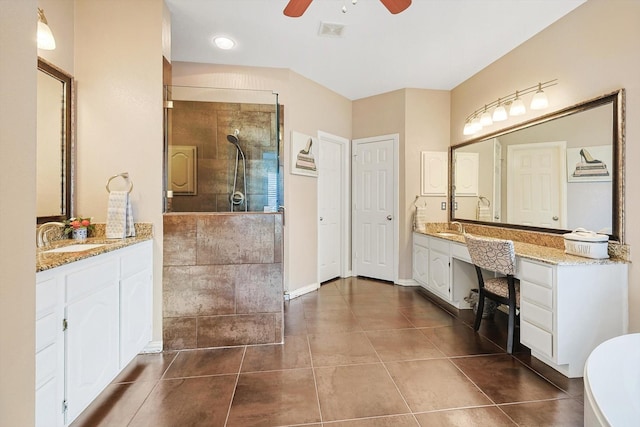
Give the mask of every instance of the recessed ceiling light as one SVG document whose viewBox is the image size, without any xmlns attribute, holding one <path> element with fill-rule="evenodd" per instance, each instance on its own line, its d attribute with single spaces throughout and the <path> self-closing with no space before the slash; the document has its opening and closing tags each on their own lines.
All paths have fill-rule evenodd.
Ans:
<svg viewBox="0 0 640 427">
<path fill-rule="evenodd" d="M 215 37 L 214 37 L 213 41 L 217 47 L 221 49 L 226 50 L 232 49 L 235 45 L 235 41 L 227 37 L 221 36 L 217 36 Z"/>
</svg>

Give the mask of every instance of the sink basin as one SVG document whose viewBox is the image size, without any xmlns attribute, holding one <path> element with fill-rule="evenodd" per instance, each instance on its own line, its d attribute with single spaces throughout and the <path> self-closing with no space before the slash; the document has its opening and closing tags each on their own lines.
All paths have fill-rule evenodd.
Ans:
<svg viewBox="0 0 640 427">
<path fill-rule="evenodd" d="M 461 234 L 457 232 L 440 232 L 436 233 L 438 236 L 447 237 L 462 237 L 462 234 Z"/>
<path fill-rule="evenodd" d="M 58 253 L 75 252 L 79 252 L 88 250 L 103 246 L 106 244 L 72 244 L 72 245 L 60 247 L 58 248 L 45 251 L 42 253 Z"/>
</svg>

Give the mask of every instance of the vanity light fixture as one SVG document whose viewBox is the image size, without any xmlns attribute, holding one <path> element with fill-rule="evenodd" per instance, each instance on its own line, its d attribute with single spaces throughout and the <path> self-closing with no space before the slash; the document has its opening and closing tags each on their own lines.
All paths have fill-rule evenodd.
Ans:
<svg viewBox="0 0 640 427">
<path fill-rule="evenodd" d="M 236 44 L 235 41 L 227 37 L 223 36 L 217 36 L 213 38 L 213 40 L 214 44 L 219 48 L 223 50 L 229 50 L 235 47 Z"/>
<path fill-rule="evenodd" d="M 537 110 L 544 109 L 548 107 L 548 99 L 546 95 L 542 89 L 542 84 L 539 83 L 538 88 L 532 99 L 530 106 L 531 110 Z"/>
<path fill-rule="evenodd" d="M 484 126 L 489 126 L 496 122 L 507 120 L 509 116 L 518 116 L 526 113 L 526 108 L 520 96 L 535 93 L 529 107 L 533 110 L 540 110 L 548 107 L 549 103 L 546 95 L 543 89 L 553 86 L 557 84 L 557 78 L 546 82 L 541 82 L 533 86 L 518 90 L 513 93 L 502 97 L 473 111 L 466 119 L 463 131 L 463 135 L 471 135 L 476 133 L 481 130 Z M 492 108 L 494 113 L 489 113 Z"/>
<path fill-rule="evenodd" d="M 37 45 L 38 49 L 49 50 L 53 50 L 56 48 L 56 44 L 55 39 L 49 26 L 43 10 L 42 8 L 37 8 L 38 19 L 37 28 Z"/>
<path fill-rule="evenodd" d="M 480 123 L 483 127 L 485 126 L 489 126 L 493 124 L 492 116 L 487 109 L 486 104 L 485 107 L 484 111 L 480 117 Z"/>
<path fill-rule="evenodd" d="M 512 116 L 517 116 L 522 115 L 526 113 L 526 108 L 523 101 L 522 100 L 519 96 L 519 91 L 516 91 L 516 98 L 512 101 L 511 106 L 509 110 L 509 115 Z"/>
<path fill-rule="evenodd" d="M 493 121 L 497 122 L 506 120 L 508 117 L 507 111 L 506 110 L 500 99 L 498 99 L 498 104 L 493 113 Z"/>
</svg>

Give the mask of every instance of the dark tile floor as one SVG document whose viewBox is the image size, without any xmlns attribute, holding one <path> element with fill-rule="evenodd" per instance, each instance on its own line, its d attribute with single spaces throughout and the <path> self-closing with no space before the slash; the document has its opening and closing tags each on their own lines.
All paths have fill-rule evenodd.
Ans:
<svg viewBox="0 0 640 427">
<path fill-rule="evenodd" d="M 473 426 L 583 426 L 583 379 L 568 379 L 530 356 L 526 348 L 520 347 L 514 356 L 505 354 L 506 317 L 499 311 L 493 320 L 484 320 L 479 335 L 472 330 L 473 313 L 469 310 L 447 311 L 412 288 L 406 288 L 361 278 L 347 278 L 327 283 L 318 291 L 285 303 L 285 344 L 180 351 L 138 356 L 130 365 L 75 422 L 72 426 L 291 426 L 298 425 L 336 427 Z"/>
</svg>

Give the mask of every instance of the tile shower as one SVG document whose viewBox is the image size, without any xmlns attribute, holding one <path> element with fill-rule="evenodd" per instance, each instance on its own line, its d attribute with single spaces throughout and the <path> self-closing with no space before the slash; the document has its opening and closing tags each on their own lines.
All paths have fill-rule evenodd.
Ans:
<svg viewBox="0 0 640 427">
<path fill-rule="evenodd" d="M 167 88 L 167 100 L 171 102 L 166 115 L 167 189 L 173 192 L 173 197 L 167 199 L 167 210 L 164 215 L 163 294 L 163 344 L 165 350 L 175 350 L 283 342 L 283 310 L 282 217 L 276 210 L 282 203 L 282 144 L 283 108 L 277 104 L 277 95 L 264 91 L 245 91 L 171 86 Z M 233 204 L 230 199 L 235 190 L 242 193 L 242 202 Z"/>
<path fill-rule="evenodd" d="M 245 198 L 247 211 L 274 211 L 282 202 L 277 198 L 282 194 L 281 161 L 282 143 L 280 139 L 283 107 L 278 105 L 273 93 L 257 93 L 257 98 L 264 102 L 272 97 L 273 103 L 203 101 L 201 93 L 214 92 L 206 95 L 206 99 L 219 96 L 214 89 L 171 87 L 172 108 L 168 110 L 167 142 L 169 150 L 173 147 L 190 147 L 195 153 L 192 166 L 195 184 L 190 191 L 185 191 L 169 181 L 168 189 L 173 190 L 172 211 L 177 212 L 231 212 L 230 195 L 238 188 L 244 193 L 244 176 L 246 175 L 246 191 Z M 235 146 L 227 139 L 237 131 L 238 147 L 246 158 L 246 167 Z M 245 211 L 245 202 L 233 207 L 235 211 Z M 168 170 L 172 170 L 172 159 L 170 151 L 168 162 Z M 237 183 L 234 189 L 234 176 L 237 172 Z"/>
</svg>

